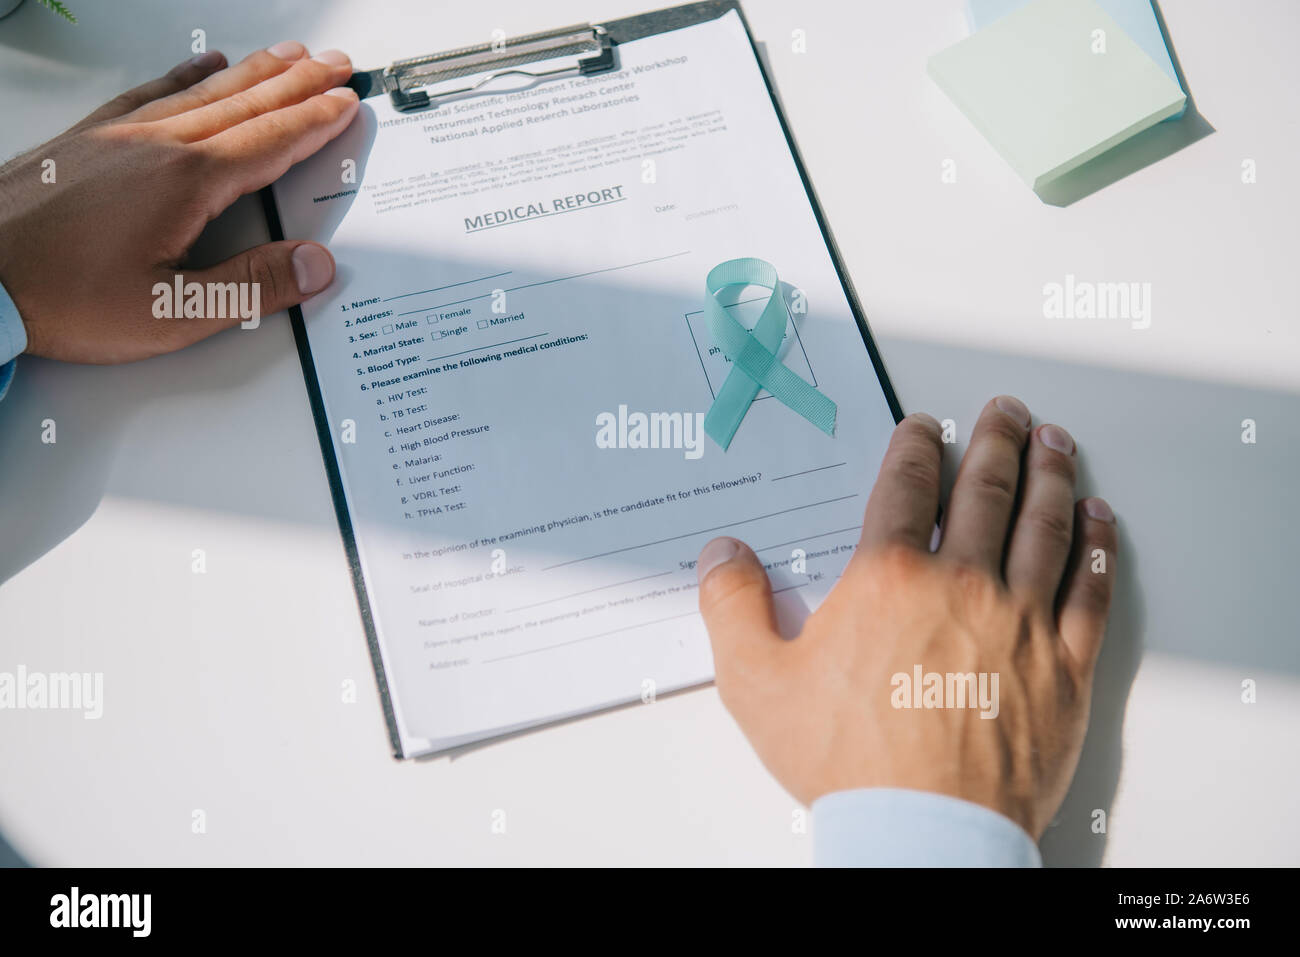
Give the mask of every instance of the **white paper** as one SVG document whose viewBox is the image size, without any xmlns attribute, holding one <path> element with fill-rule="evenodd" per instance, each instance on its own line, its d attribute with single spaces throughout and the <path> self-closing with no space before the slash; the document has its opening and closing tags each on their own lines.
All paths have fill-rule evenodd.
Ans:
<svg viewBox="0 0 1300 957">
<path fill-rule="evenodd" d="M 704 542 L 728 534 L 754 545 L 769 568 L 784 627 L 793 629 L 834 585 L 857 540 L 863 509 L 893 422 L 739 19 L 731 12 L 718 20 L 619 46 L 619 71 L 401 114 L 383 96 L 365 100 L 350 130 L 274 187 L 286 237 L 326 241 L 339 264 L 335 284 L 303 306 L 311 348 L 335 444 L 404 751 L 415 754 L 711 680 L 713 660 L 697 607 L 694 561 Z M 775 264 L 794 314 L 781 357 L 838 404 L 837 434 L 829 438 L 766 393 L 751 406 L 728 452 L 703 437 L 702 455 L 683 448 L 599 448 L 596 439 L 600 413 L 705 413 L 730 364 L 712 349 L 703 313 L 704 279 L 712 265 L 746 255 Z M 765 291 L 753 288 L 735 314 L 752 324 Z"/>
</svg>

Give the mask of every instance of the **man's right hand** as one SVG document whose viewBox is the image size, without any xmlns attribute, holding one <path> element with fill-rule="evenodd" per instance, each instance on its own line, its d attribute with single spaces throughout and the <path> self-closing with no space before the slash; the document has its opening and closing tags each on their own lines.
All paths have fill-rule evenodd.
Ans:
<svg viewBox="0 0 1300 957">
<path fill-rule="evenodd" d="M 1117 537 L 1112 511 L 1102 499 L 1074 500 L 1076 449 L 1068 433 L 1053 424 L 1030 429 L 1030 413 L 1018 400 L 1003 396 L 984 407 L 955 482 L 938 552 L 929 551 L 940 495 L 941 430 L 930 416 L 912 415 L 897 426 L 867 507 L 861 540 L 839 583 L 793 641 L 778 635 L 768 575 L 752 550 L 734 539 L 714 539 L 699 558 L 700 607 L 712 641 L 719 694 L 766 766 L 791 794 L 806 805 L 831 792 L 862 788 L 904 788 L 950 795 L 999 811 L 1038 839 L 1065 797 L 1080 755 L 1088 718 L 1091 684 L 1111 598 Z M 998 675 L 996 717 L 983 718 L 979 707 L 899 708 L 897 674 L 911 679 L 917 665 L 923 673 Z"/>
</svg>

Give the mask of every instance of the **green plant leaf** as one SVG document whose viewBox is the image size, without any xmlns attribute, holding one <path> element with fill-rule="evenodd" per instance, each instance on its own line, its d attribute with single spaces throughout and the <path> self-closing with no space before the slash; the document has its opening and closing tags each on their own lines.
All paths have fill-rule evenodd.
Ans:
<svg viewBox="0 0 1300 957">
<path fill-rule="evenodd" d="M 77 19 L 65 5 L 61 0 L 37 0 L 41 5 L 54 12 L 68 21 L 73 24 L 77 24 Z"/>
</svg>

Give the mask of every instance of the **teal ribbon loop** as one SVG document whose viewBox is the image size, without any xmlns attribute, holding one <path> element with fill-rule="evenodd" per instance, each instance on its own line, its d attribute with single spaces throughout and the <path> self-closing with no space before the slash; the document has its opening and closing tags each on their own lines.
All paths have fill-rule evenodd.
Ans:
<svg viewBox="0 0 1300 957">
<path fill-rule="evenodd" d="M 771 264 L 756 258 L 741 258 L 723 262 L 711 270 L 706 279 L 706 315 L 709 330 L 714 342 L 734 364 L 705 418 L 704 431 L 725 451 L 759 391 L 763 389 L 828 435 L 834 435 L 837 408 L 835 403 L 783 364 L 777 356 L 790 318 L 781 294 L 777 272 Z M 755 326 L 749 331 L 723 307 L 716 294 L 728 286 L 761 286 L 771 290 L 771 294 Z"/>
</svg>

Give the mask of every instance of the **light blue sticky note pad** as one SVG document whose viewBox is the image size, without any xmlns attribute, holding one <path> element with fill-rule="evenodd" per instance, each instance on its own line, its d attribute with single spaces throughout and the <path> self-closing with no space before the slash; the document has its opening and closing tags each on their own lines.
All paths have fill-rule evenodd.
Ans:
<svg viewBox="0 0 1300 957">
<path fill-rule="evenodd" d="M 1036 190 L 1184 108 L 1186 95 L 1094 0 L 1032 0 L 928 60 L 928 73 L 1027 184 Z"/>
<path fill-rule="evenodd" d="M 1098 4 L 1175 83 L 1179 83 L 1179 79 L 1161 31 L 1151 0 L 1097 0 Z M 966 14 L 968 23 L 972 32 L 980 30 L 1009 13 L 1025 5 L 1029 0 L 966 0 Z M 1170 119 L 1183 115 L 1184 107 Z"/>
</svg>

